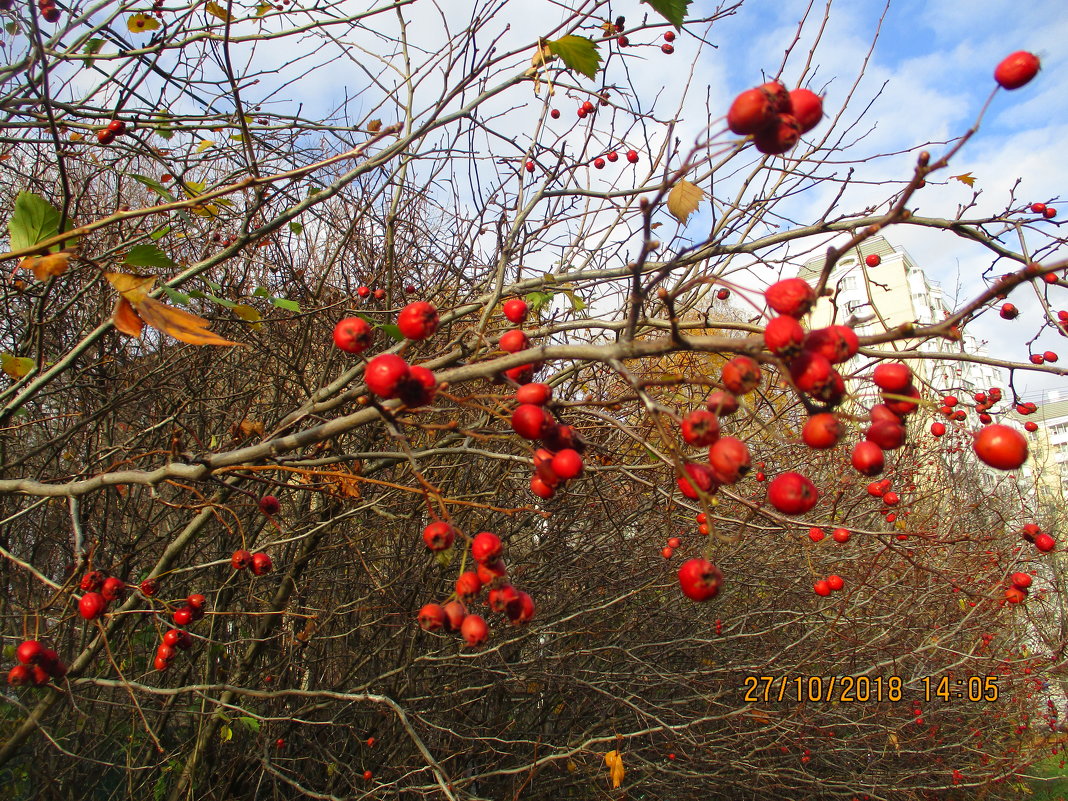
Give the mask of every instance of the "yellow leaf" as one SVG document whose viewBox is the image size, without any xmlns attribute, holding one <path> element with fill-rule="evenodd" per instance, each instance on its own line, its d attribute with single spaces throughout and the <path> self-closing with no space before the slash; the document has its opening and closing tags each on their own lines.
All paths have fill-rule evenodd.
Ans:
<svg viewBox="0 0 1068 801">
<path fill-rule="evenodd" d="M 215 144 L 213 140 L 208 140 L 203 140 L 197 145 L 196 152 L 200 153 L 211 147 Z"/>
<path fill-rule="evenodd" d="M 227 12 L 225 8 L 214 2 L 208 2 L 206 5 L 207 12 L 213 16 L 224 22 L 232 21 L 232 16 Z"/>
<path fill-rule="evenodd" d="M 24 258 L 20 264 L 20 268 L 32 270 L 36 279 L 43 282 L 50 277 L 63 274 L 68 269 L 71 253 L 67 251 L 61 251 L 56 253 L 43 256 L 32 256 Z"/>
<path fill-rule="evenodd" d="M 367 130 L 371 133 L 377 133 L 381 129 L 382 125 L 381 120 L 377 119 L 373 119 L 367 123 Z"/>
<path fill-rule="evenodd" d="M 261 317 L 259 310 L 251 306 L 243 304 L 239 304 L 232 307 L 232 311 L 241 319 L 250 323 L 252 328 L 257 331 L 262 328 Z"/>
<path fill-rule="evenodd" d="M 669 194 L 667 205 L 670 213 L 681 223 L 685 224 L 689 216 L 696 211 L 704 197 L 704 192 L 697 185 L 683 179 L 678 181 Z"/>
<path fill-rule="evenodd" d="M 77 142 L 81 141 L 85 138 L 83 134 L 76 132 L 70 133 L 69 140 L 72 142 Z"/>
<path fill-rule="evenodd" d="M 271 4 L 267 3 L 263 3 L 258 5 L 256 9 L 256 17 L 262 17 L 275 7 Z"/>
<path fill-rule="evenodd" d="M 208 330 L 209 321 L 180 309 L 169 306 L 157 300 L 147 297 L 134 305 L 141 318 L 149 325 L 183 342 L 196 345 L 240 345 L 238 343 L 227 340 Z"/>
<path fill-rule="evenodd" d="M 138 338 L 141 336 L 144 324 L 142 320 L 138 317 L 133 307 L 127 299 L 121 296 L 116 305 L 113 315 L 112 322 L 119 331 L 130 336 Z"/>
<path fill-rule="evenodd" d="M 127 21 L 127 27 L 130 32 L 139 32 L 156 30 L 161 27 L 159 22 L 147 14 L 139 13 L 129 17 Z"/>
<path fill-rule="evenodd" d="M 895 750 L 900 751 L 899 740 L 895 732 L 890 732 L 888 735 L 888 739 L 895 749 Z"/>
<path fill-rule="evenodd" d="M 959 181 L 970 187 L 974 186 L 976 179 L 970 172 L 949 177 Z"/>
<path fill-rule="evenodd" d="M 146 276 L 114 272 L 106 272 L 105 277 L 120 294 L 136 308 L 138 304 L 147 298 L 152 289 L 155 280 L 154 276 Z"/>
<path fill-rule="evenodd" d="M 221 741 L 226 742 L 232 739 L 232 729 L 228 726 L 222 726 L 219 732 L 219 736 Z"/>
<path fill-rule="evenodd" d="M 35 364 L 34 360 L 26 357 L 16 357 L 11 353 L 0 353 L 0 368 L 6 374 L 12 378 L 17 379 L 21 378 L 28 374 L 33 368 Z"/>
<path fill-rule="evenodd" d="M 618 788 L 621 786 L 625 772 L 621 755 L 617 751 L 613 750 L 605 754 L 605 761 L 609 767 L 609 775 L 613 788 Z"/>
</svg>

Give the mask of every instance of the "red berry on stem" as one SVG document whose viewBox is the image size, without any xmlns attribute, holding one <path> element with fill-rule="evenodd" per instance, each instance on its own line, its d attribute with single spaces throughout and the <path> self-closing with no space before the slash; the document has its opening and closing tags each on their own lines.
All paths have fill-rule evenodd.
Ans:
<svg viewBox="0 0 1068 801">
<path fill-rule="evenodd" d="M 661 47 L 662 52 L 669 55 L 674 53 L 674 48 L 672 44 L 668 43 L 664 43 Z"/>
<path fill-rule="evenodd" d="M 684 594 L 692 600 L 701 602 L 709 600 L 717 595 L 723 580 L 722 572 L 711 562 L 702 558 L 695 558 L 686 561 L 679 567 L 678 576 L 680 586 Z"/>
<path fill-rule="evenodd" d="M 851 457 L 851 462 L 854 468 L 864 476 L 875 476 L 881 473 L 884 467 L 884 458 L 882 450 L 877 444 L 868 440 L 862 440 L 855 445 Z"/>
<path fill-rule="evenodd" d="M 806 445 L 814 449 L 828 449 L 834 447 L 843 434 L 844 429 L 839 420 L 833 413 L 820 413 L 810 417 L 806 422 L 802 430 L 802 438 Z"/>
<path fill-rule="evenodd" d="M 769 287 L 764 294 L 767 304 L 774 310 L 780 314 L 796 318 L 802 317 L 815 304 L 816 298 L 814 290 L 803 278 L 789 278 L 777 282 Z"/>
<path fill-rule="evenodd" d="M 259 576 L 269 573 L 273 568 L 273 563 L 270 556 L 263 552 L 258 552 L 253 554 L 252 559 L 251 570 L 254 575 Z"/>
<path fill-rule="evenodd" d="M 488 626 L 485 621 L 480 615 L 474 614 L 469 614 L 464 619 L 460 628 L 460 632 L 469 647 L 473 647 L 477 646 L 485 642 L 488 637 L 489 631 Z"/>
<path fill-rule="evenodd" d="M 523 385 L 518 388 L 516 392 L 516 400 L 521 404 L 531 404 L 539 406 L 544 406 L 551 400 L 552 394 L 551 388 L 548 384 L 531 382 Z"/>
<path fill-rule="evenodd" d="M 976 436 L 973 447 L 978 457 L 989 466 L 1003 470 L 1012 470 L 1018 468 L 1026 461 L 1028 454 L 1027 441 L 1019 431 L 1007 425 L 995 424 L 984 427 Z"/>
<path fill-rule="evenodd" d="M 789 95 L 793 114 L 801 127 L 801 133 L 806 133 L 816 127 L 823 117 L 822 99 L 811 90 L 801 88 L 790 91 Z"/>
<path fill-rule="evenodd" d="M 639 160 L 639 155 L 637 151 L 632 149 L 627 151 L 626 157 L 628 162 L 632 164 L 636 164 Z"/>
<path fill-rule="evenodd" d="M 78 604 L 79 613 L 85 620 L 92 620 L 101 616 L 106 608 L 107 602 L 102 594 L 95 592 L 90 592 L 83 595 Z"/>
<path fill-rule="evenodd" d="M 479 563 L 485 563 L 493 561 L 500 557 L 502 552 L 502 544 L 500 539 L 495 533 L 483 531 L 479 533 L 473 538 L 471 548 L 472 558 Z"/>
<path fill-rule="evenodd" d="M 445 550 L 452 546 L 456 533 L 454 527 L 443 521 L 437 521 L 425 526 L 423 533 L 423 539 L 428 549 L 435 552 Z"/>
<path fill-rule="evenodd" d="M 776 119 L 776 114 L 766 94 L 758 88 L 753 88 L 745 91 L 736 96 L 727 114 L 727 124 L 732 132 L 739 135 L 745 135 L 754 134 L 772 125 Z"/>
<path fill-rule="evenodd" d="M 435 333 L 439 324 L 439 317 L 436 307 L 431 303 L 424 301 L 416 301 L 406 306 L 398 316 L 397 325 L 402 335 L 411 340 L 425 340 Z"/>
<path fill-rule="evenodd" d="M 512 298 L 505 302 L 502 307 L 502 311 L 505 317 L 511 322 L 518 325 L 523 323 L 527 316 L 528 310 L 528 306 L 526 302 L 518 298 Z"/>
<path fill-rule="evenodd" d="M 1010 90 L 1022 87 L 1032 80 L 1040 69 L 1040 60 L 1033 54 L 1026 51 L 1018 51 L 1009 55 L 998 64 L 994 73 L 994 77 L 997 83 L 1002 87 Z"/>
<path fill-rule="evenodd" d="M 713 444 L 719 436 L 720 428 L 719 421 L 716 415 L 706 410 L 695 410 L 686 415 L 683 419 L 681 426 L 681 433 L 683 438 L 688 444 L 699 447 L 704 447 Z"/>
<path fill-rule="evenodd" d="M 769 483 L 767 493 L 769 500 L 776 509 L 784 514 L 793 515 L 803 514 L 811 510 L 818 500 L 819 494 L 814 484 L 806 477 L 796 472 L 787 472 L 778 476 Z"/>
<path fill-rule="evenodd" d="M 880 255 L 876 254 L 869 254 L 865 259 L 865 264 L 870 267 L 876 267 L 881 263 L 881 259 Z"/>
<path fill-rule="evenodd" d="M 684 496 L 691 499 L 698 499 L 697 488 L 706 493 L 713 491 L 716 486 L 716 481 L 713 471 L 709 466 L 701 464 L 686 464 L 684 470 L 685 475 L 677 479 L 677 485 Z"/>
<path fill-rule="evenodd" d="M 231 565 L 234 570 L 241 570 L 251 567 L 252 563 L 252 555 L 248 550 L 239 549 L 232 554 L 231 561 Z"/>
<path fill-rule="evenodd" d="M 377 356 L 370 361 L 365 369 L 364 380 L 370 390 L 375 394 L 387 399 L 397 397 L 401 385 L 409 377 L 409 366 L 403 359 L 395 354 L 385 353 Z"/>
<path fill-rule="evenodd" d="M 275 516 L 280 510 L 280 502 L 274 495 L 265 495 L 259 499 L 258 505 L 263 514 L 269 516 Z"/>
</svg>

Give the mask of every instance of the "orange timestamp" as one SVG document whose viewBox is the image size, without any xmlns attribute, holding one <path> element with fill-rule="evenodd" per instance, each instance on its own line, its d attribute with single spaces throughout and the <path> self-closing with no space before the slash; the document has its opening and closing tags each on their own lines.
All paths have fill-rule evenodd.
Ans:
<svg viewBox="0 0 1068 801">
<path fill-rule="evenodd" d="M 744 676 L 744 703 L 787 702 L 844 703 L 901 702 L 908 695 L 912 698 L 929 702 L 933 699 L 993 702 L 999 700 L 998 676 L 969 676 L 961 678 L 939 677 L 922 677 L 909 681 L 899 676 L 868 676 L 864 675 L 826 676 L 795 675 L 765 676 Z M 920 692 L 914 694 L 905 692 L 908 686 L 916 686 Z"/>
</svg>

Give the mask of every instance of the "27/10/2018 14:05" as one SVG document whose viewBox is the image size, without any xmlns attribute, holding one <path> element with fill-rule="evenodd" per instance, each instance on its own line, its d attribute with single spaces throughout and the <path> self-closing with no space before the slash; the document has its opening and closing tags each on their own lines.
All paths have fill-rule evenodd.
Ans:
<svg viewBox="0 0 1068 801">
<path fill-rule="evenodd" d="M 904 700 L 906 681 L 900 676 L 794 676 L 746 676 L 744 680 L 744 701 L 748 703 L 766 703 L 774 701 L 843 703 L 896 702 Z M 957 678 L 943 677 L 923 677 L 910 681 L 910 685 L 919 687 L 915 700 L 929 702 L 933 699 L 996 702 L 999 697 L 998 676 L 972 676 Z"/>
</svg>

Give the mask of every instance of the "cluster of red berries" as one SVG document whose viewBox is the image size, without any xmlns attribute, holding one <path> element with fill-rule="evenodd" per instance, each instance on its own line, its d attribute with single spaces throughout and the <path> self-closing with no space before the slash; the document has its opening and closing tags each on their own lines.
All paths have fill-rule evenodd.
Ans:
<svg viewBox="0 0 1068 801">
<path fill-rule="evenodd" d="M 105 145 L 110 144 L 118 136 L 125 134 L 127 129 L 125 123 L 121 120 L 112 120 L 107 126 L 96 131 L 96 136 L 100 144 Z"/>
<path fill-rule="evenodd" d="M 59 658 L 55 650 L 46 648 L 38 640 L 25 640 L 16 648 L 15 655 L 18 662 L 8 673 L 7 678 L 8 684 L 12 686 L 25 686 L 29 685 L 42 686 L 54 678 L 59 679 L 67 674 L 67 666 Z"/>
<path fill-rule="evenodd" d="M 56 6 L 54 0 L 38 0 L 38 7 L 42 17 L 47 21 L 51 23 L 57 22 L 60 17 L 60 11 Z M 11 8 L 10 5 L 6 7 Z"/>
<path fill-rule="evenodd" d="M 1029 523 L 1024 525 L 1021 531 L 1021 537 L 1026 541 L 1033 543 L 1040 552 L 1047 553 L 1053 550 L 1056 544 L 1054 539 L 1050 534 L 1045 532 L 1036 523 Z"/>
<path fill-rule="evenodd" d="M 172 616 L 173 623 L 178 626 L 186 626 L 203 618 L 205 614 L 206 598 L 201 594 L 190 594 L 187 598 L 185 604 L 176 609 Z"/>
<path fill-rule="evenodd" d="M 365 368 L 364 379 L 370 391 L 385 399 L 399 398 L 411 409 L 431 403 L 436 393 L 437 383 L 432 371 L 420 366 L 411 366 L 396 354 L 385 353 L 371 359 Z M 439 315 L 434 305 L 424 301 L 416 301 L 406 306 L 398 315 L 397 326 L 403 336 L 410 340 L 425 340 L 435 333 L 439 324 Z M 348 353 L 358 354 L 370 347 L 374 338 L 374 328 L 362 317 L 350 317 L 337 322 L 333 332 L 333 341 L 338 348 Z"/>
<path fill-rule="evenodd" d="M 788 92 L 782 84 L 776 81 L 772 81 L 755 88 L 744 91 L 735 98 L 728 112 L 727 123 L 731 131 L 739 135 L 752 135 L 754 144 L 760 152 L 772 155 L 785 153 L 796 145 L 801 135 L 813 129 L 820 121 L 823 115 L 821 98 L 808 89 L 797 89 Z"/>
<path fill-rule="evenodd" d="M 492 532 L 479 532 L 471 541 L 471 554 L 476 564 L 476 570 L 463 572 L 455 583 L 455 598 L 442 605 L 435 603 L 425 604 L 418 613 L 418 625 L 427 632 L 444 631 L 459 632 L 470 647 L 484 643 L 489 635 L 489 626 L 483 616 L 468 612 L 466 604 L 472 601 L 485 589 L 487 593 L 486 605 L 494 612 L 503 613 L 513 625 L 530 622 L 535 612 L 535 605 L 530 595 L 515 588 L 508 580 L 506 565 L 502 557 L 503 547 L 500 538 Z M 424 529 L 423 537 L 430 551 L 440 551 L 450 547 L 456 536 L 455 528 L 439 520 Z"/>
<path fill-rule="evenodd" d="M 86 620 L 98 619 L 106 610 L 109 603 L 121 599 L 126 589 L 126 583 L 115 577 L 109 577 L 99 570 L 93 570 L 86 573 L 80 581 L 79 587 L 84 593 L 79 602 L 79 614 Z"/>
<path fill-rule="evenodd" d="M 1010 585 L 1005 591 L 1004 596 L 1006 601 L 1010 603 L 1022 603 L 1027 597 L 1032 581 L 1032 575 L 1022 572 L 1014 572 L 1010 577 Z"/>
<path fill-rule="evenodd" d="M 502 334 L 498 341 L 498 348 L 507 353 L 515 353 L 528 349 L 530 345 L 529 336 L 519 327 L 509 330 Z M 542 367 L 542 362 L 533 362 L 528 364 L 520 365 L 503 371 L 503 376 L 517 384 L 524 385 L 533 381 L 534 374 Z M 525 301 L 514 297 L 503 304 L 502 311 L 505 317 L 511 322 L 518 326 L 524 322 L 529 310 Z"/>
<path fill-rule="evenodd" d="M 591 162 L 594 168 L 599 170 L 604 169 L 607 163 L 616 163 L 619 159 L 619 153 L 614 150 L 610 150 L 602 157 L 597 157 Z M 640 155 L 636 150 L 630 149 L 625 153 L 628 163 L 635 164 L 640 160 Z M 533 173 L 537 167 L 534 162 L 528 160 L 525 164 L 525 168 L 528 173 Z"/>
<path fill-rule="evenodd" d="M 165 633 L 154 657 L 154 668 L 158 671 L 165 671 L 170 665 L 179 650 L 187 650 L 193 646 L 192 636 L 185 629 L 172 628 Z M 202 610 L 205 601 L 203 595 L 190 595 L 187 600 L 187 605 L 192 609 L 194 603 L 199 603 Z"/>
<path fill-rule="evenodd" d="M 515 394 L 519 404 L 511 416 L 511 424 L 514 431 L 526 440 L 540 440 L 545 447 L 539 448 L 533 454 L 534 473 L 530 483 L 531 492 L 540 498 L 547 500 L 554 496 L 556 489 L 582 473 L 584 466 L 582 455 L 585 445 L 571 426 L 559 423 L 546 406 L 551 401 L 551 388 L 545 384 L 532 382 L 520 386 Z"/>
<path fill-rule="evenodd" d="M 1029 208 L 1032 213 L 1043 215 L 1046 219 L 1051 219 L 1055 217 L 1057 213 L 1055 208 L 1039 202 L 1031 204 Z"/>
<path fill-rule="evenodd" d="M 682 542 L 680 537 L 676 536 L 671 536 L 667 541 L 665 545 L 661 550 L 662 557 L 669 560 L 674 554 L 675 550 L 681 546 Z"/>
<path fill-rule="evenodd" d="M 844 585 L 844 581 L 838 574 L 830 574 L 826 579 L 822 579 L 815 582 L 813 588 L 815 594 L 824 597 L 829 596 L 831 592 L 843 590 Z"/>
<path fill-rule="evenodd" d="M 867 487 L 868 494 L 881 499 L 886 507 L 893 507 L 898 505 L 900 501 L 900 497 L 897 492 L 891 491 L 891 480 L 885 478 L 877 482 L 870 483 Z M 889 511 L 885 511 L 885 520 L 890 523 L 895 522 L 897 516 L 895 512 Z"/>
<path fill-rule="evenodd" d="M 264 552 L 260 552 L 252 553 L 247 550 L 239 549 L 232 554 L 231 561 L 231 565 L 234 570 L 238 570 L 250 569 L 254 576 L 262 576 L 272 571 L 273 567 L 273 563 L 270 556 Z"/>
</svg>

